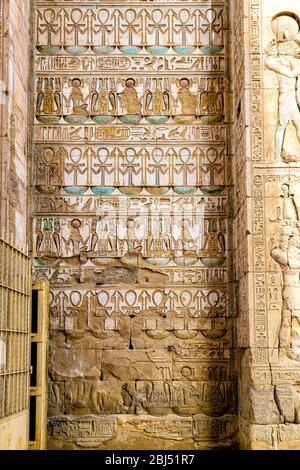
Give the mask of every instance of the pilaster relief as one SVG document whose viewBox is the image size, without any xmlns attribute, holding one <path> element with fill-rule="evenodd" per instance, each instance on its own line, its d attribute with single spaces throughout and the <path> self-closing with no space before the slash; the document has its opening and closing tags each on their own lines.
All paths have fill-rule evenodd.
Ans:
<svg viewBox="0 0 300 470">
<path fill-rule="evenodd" d="M 239 217 L 244 214 L 249 232 L 244 231 L 245 244 L 249 250 L 248 263 L 239 281 L 240 287 L 249 290 L 247 302 L 241 304 L 243 318 L 248 318 L 249 336 L 242 336 L 245 345 L 248 340 L 248 347 L 241 360 L 243 371 L 239 397 L 246 397 L 245 402 L 240 404 L 239 418 L 240 440 L 243 447 L 254 449 L 299 449 L 298 430 L 298 407 L 299 367 L 298 344 L 299 264 L 299 127 L 300 119 L 298 99 L 299 23 L 300 9 L 290 0 L 281 5 L 277 1 L 252 0 L 250 7 L 244 6 L 250 14 L 250 39 L 247 38 L 247 23 L 244 27 L 244 37 L 250 46 L 250 75 L 251 93 L 245 92 L 243 98 L 253 104 L 250 113 L 245 106 L 246 124 L 252 122 L 251 132 L 244 126 L 243 136 L 244 174 L 249 174 L 244 180 L 246 199 L 237 208 Z M 252 142 L 251 151 L 246 148 L 250 138 Z M 250 260 L 250 253 L 254 253 L 254 258 Z M 239 231 L 240 240 L 244 235 Z M 253 178 L 249 185 L 249 175 Z"/>
</svg>

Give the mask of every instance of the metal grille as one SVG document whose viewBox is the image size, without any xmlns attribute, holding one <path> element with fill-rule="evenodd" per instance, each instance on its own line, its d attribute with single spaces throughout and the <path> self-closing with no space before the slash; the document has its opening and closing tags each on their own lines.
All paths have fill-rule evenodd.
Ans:
<svg viewBox="0 0 300 470">
<path fill-rule="evenodd" d="M 28 408 L 28 395 L 30 364 L 29 348 L 30 320 L 31 278 L 30 274 L 31 264 L 30 259 L 25 251 L 9 242 L 0 238 L 0 419 L 14 414 Z"/>
</svg>

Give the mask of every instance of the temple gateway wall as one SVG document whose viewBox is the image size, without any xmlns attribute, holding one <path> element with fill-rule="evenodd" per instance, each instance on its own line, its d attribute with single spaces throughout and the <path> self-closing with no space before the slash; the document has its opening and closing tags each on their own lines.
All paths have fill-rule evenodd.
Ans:
<svg viewBox="0 0 300 470">
<path fill-rule="evenodd" d="M 228 233 L 230 160 L 228 153 L 228 9 L 223 1 L 199 2 L 52 2 L 37 1 L 33 21 L 36 34 L 34 56 L 34 188 L 33 249 L 36 279 L 46 278 L 51 282 L 49 384 L 49 440 L 51 448 L 202 448 L 234 445 L 236 432 L 235 390 L 229 280 L 230 242 Z"/>
</svg>

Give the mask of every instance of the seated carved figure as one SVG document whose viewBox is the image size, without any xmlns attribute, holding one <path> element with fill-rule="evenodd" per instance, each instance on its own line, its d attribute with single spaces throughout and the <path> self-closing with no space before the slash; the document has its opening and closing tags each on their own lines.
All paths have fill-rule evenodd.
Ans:
<svg viewBox="0 0 300 470">
<path fill-rule="evenodd" d="M 127 114 L 131 114 L 135 115 L 137 114 L 141 114 L 141 104 L 138 98 L 137 92 L 135 88 L 135 84 L 136 84 L 135 80 L 132 78 L 128 78 L 125 82 L 125 86 L 124 90 L 120 93 L 118 95 L 120 99 L 122 107 Z"/>
<path fill-rule="evenodd" d="M 88 113 L 87 109 L 88 105 L 85 101 L 87 100 L 83 98 L 82 90 L 81 89 L 81 80 L 79 79 L 73 79 L 72 82 L 72 89 L 70 97 L 71 100 L 73 105 L 73 113 L 75 114 L 87 116 L 89 114 Z"/>
<path fill-rule="evenodd" d="M 196 94 L 192 93 L 190 90 L 191 85 L 190 80 L 186 78 L 182 78 L 179 83 L 179 87 L 178 96 L 181 104 L 182 114 L 185 115 L 196 115 L 197 111 L 197 98 Z"/>
</svg>

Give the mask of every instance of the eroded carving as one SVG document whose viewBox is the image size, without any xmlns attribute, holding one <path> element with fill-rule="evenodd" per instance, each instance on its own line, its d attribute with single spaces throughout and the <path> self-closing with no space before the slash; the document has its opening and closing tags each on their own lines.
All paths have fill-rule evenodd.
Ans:
<svg viewBox="0 0 300 470">
<path fill-rule="evenodd" d="M 298 209 L 292 194 L 291 196 L 288 184 L 282 184 L 283 196 L 283 201 L 281 233 L 278 247 L 274 247 L 271 252 L 272 258 L 279 264 L 282 274 L 283 289 L 282 290 L 282 319 L 279 336 L 280 358 L 286 357 L 298 361 L 300 360 L 299 311 L 298 301 L 300 293 L 300 265 L 299 261 L 300 247 L 299 218 Z"/>
</svg>

